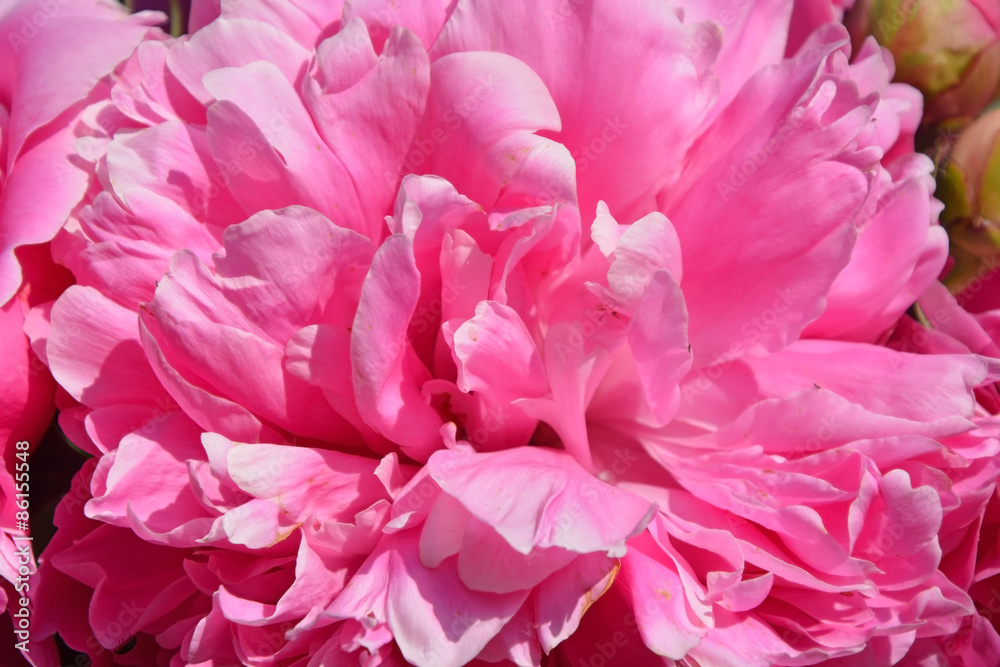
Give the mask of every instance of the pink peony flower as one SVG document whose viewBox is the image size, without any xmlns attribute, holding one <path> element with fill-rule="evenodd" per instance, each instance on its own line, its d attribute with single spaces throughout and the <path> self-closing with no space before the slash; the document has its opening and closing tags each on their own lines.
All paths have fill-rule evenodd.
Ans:
<svg viewBox="0 0 1000 667">
<path fill-rule="evenodd" d="M 825 24 L 805 35 L 793 2 L 761 2 L 737 15 L 722 3 L 539 2 L 272 4 L 245 1 L 195 4 L 188 36 L 173 40 L 146 35 L 89 113 L 121 128 L 77 144 L 97 181 L 52 244 L 77 281 L 57 301 L 31 310 L 25 330 L 66 396 L 59 423 L 75 443 L 93 455 L 57 514 L 58 534 L 44 555 L 34 599 L 39 641 L 55 633 L 102 665 L 521 665 L 674 664 L 731 665 L 879 664 L 948 656 L 947 642 L 965 632 L 965 646 L 993 646 L 997 631 L 979 619 L 970 591 L 982 518 L 995 491 L 997 434 L 975 400 L 1000 374 L 993 351 L 962 349 L 931 355 L 883 347 L 905 310 L 934 284 L 947 256 L 928 159 L 912 153 L 921 100 L 911 88 L 891 84 L 892 59 L 870 40 L 852 59 L 845 29 Z"/>
</svg>

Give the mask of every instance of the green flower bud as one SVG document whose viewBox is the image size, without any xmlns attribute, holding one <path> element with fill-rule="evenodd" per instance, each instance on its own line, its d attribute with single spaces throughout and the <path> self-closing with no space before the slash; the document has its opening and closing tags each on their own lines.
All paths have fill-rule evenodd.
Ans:
<svg viewBox="0 0 1000 667">
<path fill-rule="evenodd" d="M 896 80 L 912 85 L 923 93 L 926 100 L 924 122 L 929 123 L 958 118 L 972 119 L 1000 96 L 1000 3 L 996 0 L 859 0 L 846 19 L 856 50 L 867 36 L 871 35 L 892 53 L 896 64 Z"/>
<path fill-rule="evenodd" d="M 1000 109 L 995 109 L 980 117 L 961 133 L 944 162 L 939 167 L 937 196 L 946 204 L 940 220 L 949 233 L 955 265 L 945 281 L 954 293 L 961 292 L 968 281 L 975 277 L 984 263 L 994 263 L 1000 255 Z"/>
</svg>

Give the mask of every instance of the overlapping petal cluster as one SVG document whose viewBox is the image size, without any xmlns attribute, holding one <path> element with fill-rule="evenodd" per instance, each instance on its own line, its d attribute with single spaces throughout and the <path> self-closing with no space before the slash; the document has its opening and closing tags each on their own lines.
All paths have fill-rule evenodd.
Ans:
<svg viewBox="0 0 1000 667">
<path fill-rule="evenodd" d="M 13 535 L 25 536 L 31 487 L 28 453 L 36 447 L 54 415 L 54 382 L 45 367 L 33 353 L 23 329 L 28 309 L 56 298 L 72 277 L 53 262 L 46 246 L 82 200 L 92 174 L 72 161 L 77 133 L 94 99 L 107 96 L 100 82 L 146 38 L 155 36 L 149 27 L 158 20 L 156 13 L 129 14 L 115 3 L 55 0 L 49 3 L 0 2 L 0 238 L 0 462 L 0 578 L 0 610 L 21 611 L 26 582 L 36 572 L 31 541 L 13 541 Z M 94 38 L 107 41 L 102 50 L 90 47 Z M 5 645 L 1 655 L 7 656 L 13 647 Z"/>
</svg>

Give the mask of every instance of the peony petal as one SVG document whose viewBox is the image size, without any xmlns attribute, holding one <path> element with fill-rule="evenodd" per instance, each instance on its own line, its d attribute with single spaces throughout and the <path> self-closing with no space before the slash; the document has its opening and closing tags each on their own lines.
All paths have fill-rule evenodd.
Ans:
<svg viewBox="0 0 1000 667">
<path fill-rule="evenodd" d="M 229 67 L 239 67 L 260 61 L 272 63 L 283 75 L 288 82 L 296 82 L 302 68 L 309 59 L 310 53 L 284 32 L 267 23 L 247 18 L 232 18 L 227 16 L 216 20 L 191 35 L 189 39 L 177 43 L 167 54 L 167 67 L 180 83 L 199 104 L 207 106 L 216 98 L 203 82 L 205 76 L 212 71 Z"/>
<path fill-rule="evenodd" d="M 46 354 L 54 377 L 74 398 L 91 407 L 120 404 L 144 404 L 169 403 L 170 399 L 151 370 L 139 343 L 136 314 L 112 302 L 91 287 L 70 287 L 52 309 L 52 328 L 46 341 Z"/>
<path fill-rule="evenodd" d="M 546 392 L 548 388 L 541 357 L 527 329 L 515 311 L 507 306 L 491 301 L 482 301 L 476 308 L 476 315 L 460 326 L 455 333 L 452 347 L 459 373 L 457 384 L 464 391 L 489 391 L 502 401 L 528 397 L 536 397 Z"/>
<path fill-rule="evenodd" d="M 460 583 L 453 561 L 447 561 L 433 570 L 422 567 L 417 556 L 416 538 L 404 533 L 393 537 L 397 544 L 390 554 L 389 579 L 387 589 L 386 617 L 396 642 L 406 659 L 419 667 L 446 667 L 463 665 L 476 656 L 514 615 L 527 597 L 527 591 L 504 594 L 482 593 L 470 590 Z"/>
<path fill-rule="evenodd" d="M 568 149 L 576 163 L 581 211 L 588 220 L 602 198 L 615 216 L 634 220 L 652 210 L 655 194 L 679 174 L 683 157 L 695 134 L 695 130 L 714 92 L 712 83 L 698 71 L 687 50 L 683 27 L 672 7 L 659 2 L 641 2 L 623 14 L 614 2 L 548 0 L 515 7 L 503 2 L 459 0 L 432 50 L 436 72 L 452 53 L 491 50 L 511 54 L 535 71 L 550 93 L 563 123 L 553 136 Z M 684 105 L 673 103 L 682 97 Z"/>
<path fill-rule="evenodd" d="M 365 192 L 360 201 L 366 223 L 363 233 L 373 240 L 381 240 L 386 234 L 383 217 L 391 211 L 400 179 L 409 169 L 406 163 L 418 123 L 423 116 L 430 83 L 430 65 L 424 48 L 413 33 L 396 28 L 377 61 L 372 50 L 356 48 L 368 40 L 363 23 L 357 20 L 347 24 L 342 31 L 319 45 L 318 53 L 321 78 L 310 78 L 305 81 L 304 100 L 326 144 L 345 166 L 354 184 Z M 365 62 L 348 80 L 335 80 L 355 68 L 348 66 L 357 54 L 370 54 L 372 61 Z M 369 131 L 373 126 L 381 129 L 375 135 Z"/>
<path fill-rule="evenodd" d="M 589 475 L 565 453 L 540 448 L 529 447 L 486 454 L 451 451 L 438 451 L 427 464 L 430 474 L 446 493 L 455 497 L 478 519 L 491 526 L 517 551 L 526 555 L 534 548 L 558 547 L 581 553 L 602 551 L 614 556 L 623 555 L 625 540 L 639 531 L 651 517 L 652 507 L 637 497 L 616 490 Z M 598 517 L 606 517 L 611 520 L 594 520 Z"/>
<path fill-rule="evenodd" d="M 847 42 L 843 31 L 831 30 L 826 41 L 795 60 L 758 72 L 692 149 L 692 160 L 677 186 L 666 191 L 660 207 L 673 223 L 683 248 L 685 270 L 682 285 L 690 316 L 691 342 L 698 367 L 724 359 L 775 351 L 795 340 L 804 326 L 822 313 L 825 293 L 848 261 L 855 237 L 853 219 L 864 202 L 870 188 L 868 171 L 877 161 L 880 153 L 852 144 L 868 122 L 869 111 L 853 90 L 854 86 L 822 75 L 825 60 L 837 58 Z M 719 242 L 723 239 L 740 239 L 735 243 Z M 814 186 L 804 192 L 802 183 Z"/>
<path fill-rule="evenodd" d="M 297 92 L 277 67 L 267 62 L 256 62 L 245 66 L 214 70 L 203 77 L 206 87 L 217 101 L 209 108 L 207 130 L 208 142 L 215 160 L 226 167 L 229 178 L 229 189 L 248 213 L 300 204 L 310 206 L 340 225 L 364 233 L 370 228 L 363 215 L 355 185 L 341 161 L 327 150 Z M 268 90 L 267 96 L 256 95 L 257 90 Z"/>
<path fill-rule="evenodd" d="M 367 423 L 374 429 L 400 445 L 405 452 L 419 460 L 425 459 L 440 443 L 440 418 L 424 400 L 420 392 L 421 384 L 429 379 L 428 371 L 415 356 L 406 339 L 406 331 L 415 306 L 420 279 L 414 264 L 412 242 L 400 235 L 393 235 L 384 243 L 376 254 L 363 289 L 352 331 L 351 358 L 355 372 L 354 384 L 359 411 Z"/>
</svg>

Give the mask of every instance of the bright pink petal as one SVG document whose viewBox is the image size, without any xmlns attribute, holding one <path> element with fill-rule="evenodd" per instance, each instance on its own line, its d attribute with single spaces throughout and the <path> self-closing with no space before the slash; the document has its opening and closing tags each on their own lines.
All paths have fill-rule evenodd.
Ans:
<svg viewBox="0 0 1000 667">
<path fill-rule="evenodd" d="M 304 99 L 322 137 L 350 174 L 354 184 L 364 192 L 361 203 L 367 225 L 363 233 L 377 241 L 386 234 L 383 217 L 391 211 L 400 179 L 413 168 L 407 164 L 410 147 L 419 122 L 423 115 L 430 83 L 430 65 L 424 48 L 413 34 L 399 29 L 394 30 L 381 55 L 376 59 L 373 50 L 357 47 L 368 40 L 362 21 L 347 23 L 341 32 L 322 43 L 318 48 L 318 73 L 304 82 Z M 371 54 L 356 70 L 349 66 L 363 54 Z M 378 127 L 381 131 L 372 134 L 371 127 Z"/>
<path fill-rule="evenodd" d="M 810 382 L 827 389 L 876 413 L 922 422 L 961 416 L 972 417 L 973 404 L 970 391 L 986 378 L 986 365 L 973 357 L 907 354 L 875 346 L 821 341 L 802 341 L 769 358 L 748 362 L 754 370 L 758 385 L 765 395 L 779 397 L 810 387 Z"/>
<path fill-rule="evenodd" d="M 846 34 L 832 29 L 825 42 L 797 59 L 758 72 L 691 150 L 693 157 L 679 183 L 665 192 L 662 208 L 676 228 L 684 255 L 684 276 L 682 284 L 690 316 L 690 335 L 697 367 L 725 358 L 775 351 L 795 340 L 804 326 L 821 314 L 831 283 L 847 263 L 854 240 L 852 219 L 864 202 L 870 188 L 868 171 L 880 158 L 879 152 L 856 144 L 858 135 L 866 128 L 870 111 L 849 85 L 823 72 L 845 58 Z"/>
<path fill-rule="evenodd" d="M 889 187 L 878 203 L 878 210 L 862 228 L 848 265 L 831 286 L 826 310 L 820 318 L 805 329 L 804 336 L 865 341 L 874 341 L 897 320 L 907 308 L 921 296 L 940 274 L 947 256 L 947 237 L 944 229 L 934 223 L 937 208 L 931 206 L 928 172 L 931 164 L 924 159 L 913 159 L 907 179 Z"/>
<path fill-rule="evenodd" d="M 11 106 L 7 160 L 8 174 L 31 134 L 86 97 L 102 77 L 111 73 L 133 50 L 159 20 L 161 15 L 146 13 L 128 17 L 113 3 L 89 3 L 75 1 L 60 4 L 52 16 L 36 5 L 23 4 L 14 12 L 8 14 L 2 27 L 6 36 L 0 49 L 3 59 L 9 59 L 17 68 Z M 29 40 L 24 36 L 25 26 L 33 29 Z M 44 21 L 40 30 L 32 21 Z M 99 49 L 91 48 L 98 43 L 104 47 Z"/>
<path fill-rule="evenodd" d="M 52 327 L 46 343 L 46 356 L 54 376 L 72 396 L 89 407 L 120 404 L 154 404 L 158 401 L 169 402 L 169 398 L 152 372 L 141 348 L 136 314 L 112 302 L 92 288 L 75 286 L 68 289 L 52 309 Z"/>
<path fill-rule="evenodd" d="M 464 391 L 490 392 L 502 400 L 539 396 L 548 389 L 541 357 L 527 329 L 514 310 L 492 301 L 483 301 L 476 307 L 476 316 L 466 321 L 455 333 L 453 349 L 459 372 L 457 384 Z"/>
<path fill-rule="evenodd" d="M 551 95 L 562 121 L 553 136 L 568 149 L 576 163 L 582 213 L 588 220 L 600 199 L 606 200 L 614 215 L 632 220 L 654 209 L 653 200 L 659 189 L 677 177 L 702 115 L 715 90 L 689 54 L 684 28 L 672 7 L 656 2 L 642 2 L 623 14 L 615 3 L 599 1 L 570 3 L 552 0 L 514 7 L 506 3 L 467 1 L 459 1 L 432 50 L 436 71 L 453 52 L 491 50 L 511 54 L 536 72 Z M 679 98 L 686 100 L 683 105 L 673 102 Z"/>
<path fill-rule="evenodd" d="M 686 0 L 678 3 L 683 9 L 685 22 L 694 32 L 691 49 L 697 57 L 707 57 L 717 40 L 721 41 L 721 46 L 712 68 L 720 83 L 719 96 L 715 104 L 716 114 L 732 100 L 746 81 L 758 70 L 781 61 L 785 54 L 788 27 L 793 7 L 795 0 L 756 0 L 749 2 L 733 3 L 728 0 Z M 721 26 L 721 40 L 715 33 Z"/>
<path fill-rule="evenodd" d="M 14 453 L 14 448 L 11 444 L 25 439 L 34 445 L 39 441 L 52 417 L 54 409 L 54 395 L 55 385 L 50 374 L 32 350 L 27 336 L 23 331 L 25 320 L 20 299 L 13 299 L 0 309 L 0 339 L 4 353 L 0 374 L 0 437 L 7 446 L 7 452 Z"/>
<path fill-rule="evenodd" d="M 650 505 L 639 498 L 617 490 L 589 475 L 566 454 L 551 450 L 530 447 L 487 454 L 447 451 L 437 452 L 428 463 L 430 474 L 446 493 L 454 497 L 477 518 L 493 528 L 517 551 L 527 555 L 534 548 L 558 547 L 581 553 L 603 551 L 616 556 L 623 554 L 625 540 L 643 527 L 652 514 Z"/>
<path fill-rule="evenodd" d="M 0 302 L 5 302 L 13 296 L 24 278 L 13 249 L 26 245 L 44 243 L 52 239 L 85 194 L 89 180 L 87 172 L 74 164 L 72 148 L 74 137 L 71 130 L 65 129 L 54 133 L 33 146 L 8 173 L 6 181 L 0 189 Z"/>
<path fill-rule="evenodd" d="M 344 227 L 366 233 L 373 224 L 363 216 L 355 185 L 342 162 L 327 150 L 297 92 L 278 67 L 268 62 L 256 62 L 245 66 L 213 70 L 204 76 L 205 85 L 216 101 L 208 110 L 207 138 L 215 160 L 227 168 L 229 190 L 248 213 L 300 204 L 310 206 Z M 268 95 L 260 96 L 255 91 L 268 90 Z"/>
<path fill-rule="evenodd" d="M 163 535 L 162 542 L 174 546 L 192 546 L 206 534 L 211 525 L 211 519 L 191 492 L 187 461 L 202 455 L 199 439 L 201 430 L 181 413 L 174 412 L 146 423 L 146 427 L 123 438 L 113 454 L 102 458 L 95 472 L 93 484 L 95 496 L 87 503 L 86 512 L 89 517 L 123 527 L 133 527 L 131 522 L 139 522 L 147 540 L 154 532 Z"/>
<path fill-rule="evenodd" d="M 304 64 L 310 57 L 310 53 L 290 37 L 272 25 L 256 20 L 226 17 L 218 19 L 171 48 L 167 57 L 167 67 L 176 78 L 199 103 L 206 106 L 212 102 L 214 94 L 207 90 L 203 82 L 205 76 L 214 70 L 230 67 L 240 67 L 259 61 L 266 61 L 273 64 L 289 82 L 295 82 Z"/>
<path fill-rule="evenodd" d="M 534 594 L 534 616 L 537 621 L 537 636 L 543 650 L 547 653 L 572 635 L 578 628 L 583 617 L 590 607 L 610 588 L 619 571 L 620 563 L 601 553 L 584 555 L 551 576 L 539 585 Z"/>
<path fill-rule="evenodd" d="M 414 264 L 412 242 L 400 235 L 393 235 L 384 243 L 376 254 L 362 292 L 357 314 L 352 327 L 351 358 L 355 373 L 354 384 L 359 411 L 370 426 L 401 446 L 405 452 L 420 460 L 426 459 L 432 451 L 442 445 L 439 433 L 441 419 L 425 401 L 421 393 L 422 384 L 430 379 L 428 371 L 416 357 L 406 338 L 406 333 L 416 302 L 420 280 Z"/>
</svg>

